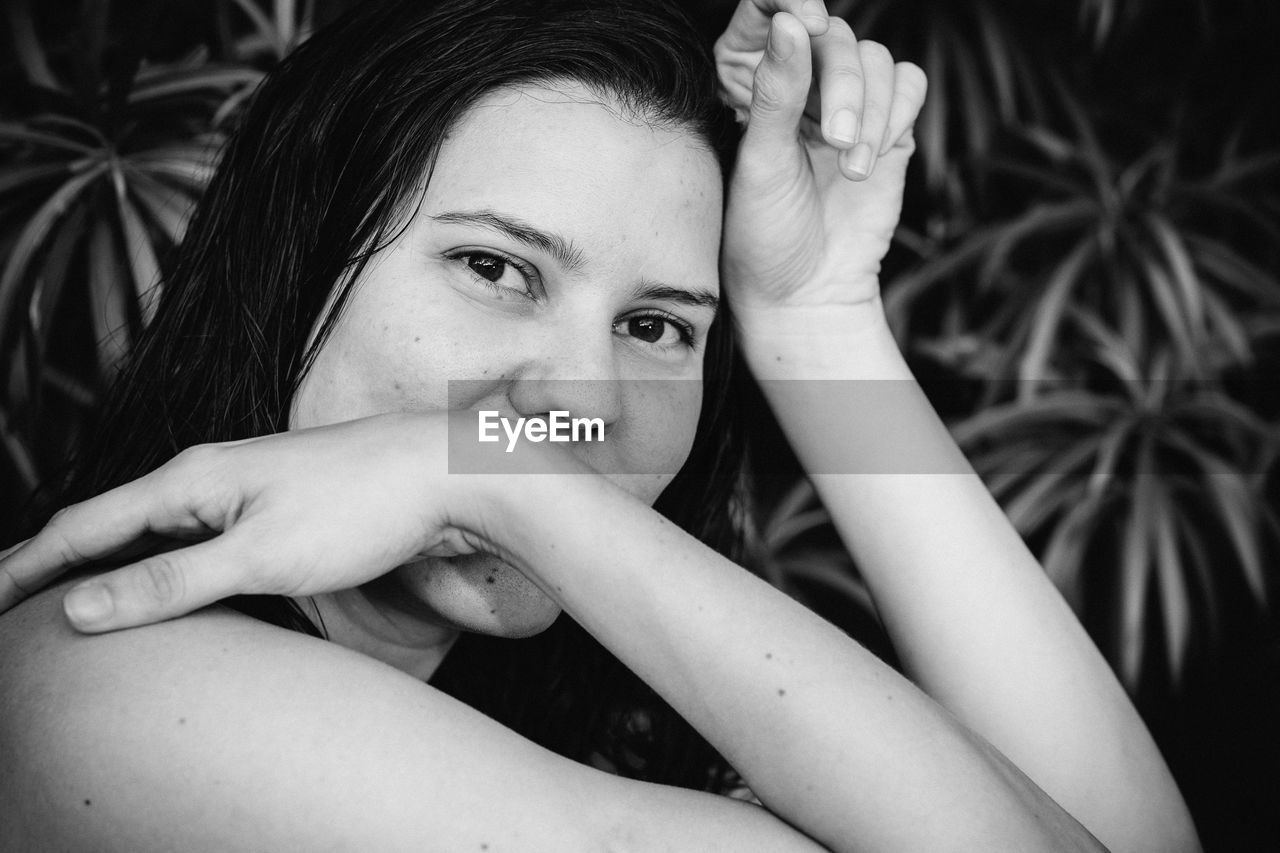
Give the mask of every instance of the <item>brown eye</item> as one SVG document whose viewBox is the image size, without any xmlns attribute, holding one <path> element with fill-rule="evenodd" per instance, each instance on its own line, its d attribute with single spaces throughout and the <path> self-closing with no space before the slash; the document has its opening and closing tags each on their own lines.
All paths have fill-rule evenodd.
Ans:
<svg viewBox="0 0 1280 853">
<path fill-rule="evenodd" d="M 667 321 L 656 317 L 639 317 L 628 320 L 628 332 L 631 336 L 648 343 L 657 343 L 662 340 L 668 325 Z"/>
<path fill-rule="evenodd" d="M 495 257 L 483 255 L 473 255 L 468 257 L 467 264 L 470 269 L 478 275 L 491 282 L 498 282 L 502 277 L 506 269 L 507 263 L 503 260 Z"/>
</svg>

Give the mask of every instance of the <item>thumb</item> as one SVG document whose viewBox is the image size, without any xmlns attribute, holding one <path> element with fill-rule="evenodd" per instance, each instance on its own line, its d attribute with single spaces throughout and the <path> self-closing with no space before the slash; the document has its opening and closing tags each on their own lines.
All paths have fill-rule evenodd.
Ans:
<svg viewBox="0 0 1280 853">
<path fill-rule="evenodd" d="M 228 542 L 229 536 L 225 534 L 204 542 L 153 556 L 86 581 L 72 588 L 63 599 L 64 611 L 74 628 L 85 633 L 99 633 L 153 623 L 181 616 L 230 596 L 250 591 L 248 585 L 252 572 L 247 556 Z"/>
<path fill-rule="evenodd" d="M 764 55 L 754 73 L 752 97 L 747 128 L 742 144 L 743 153 L 764 158 L 773 158 L 796 151 L 799 126 L 807 102 L 812 76 L 811 49 L 809 35 L 799 20 L 788 13 L 778 13 L 772 17 Z"/>
</svg>

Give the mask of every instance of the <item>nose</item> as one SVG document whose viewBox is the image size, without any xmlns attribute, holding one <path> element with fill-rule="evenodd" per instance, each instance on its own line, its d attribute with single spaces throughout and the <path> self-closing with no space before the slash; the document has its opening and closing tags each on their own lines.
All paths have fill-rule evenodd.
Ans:
<svg viewBox="0 0 1280 853">
<path fill-rule="evenodd" d="M 546 417 L 551 411 L 567 411 L 572 418 L 599 418 L 604 422 L 606 434 L 622 415 L 622 391 L 612 330 L 607 326 L 602 330 L 596 328 L 585 334 L 582 330 L 560 330 L 559 334 L 541 334 L 535 350 L 525 361 L 509 385 L 508 394 L 512 408 L 520 415 Z"/>
</svg>

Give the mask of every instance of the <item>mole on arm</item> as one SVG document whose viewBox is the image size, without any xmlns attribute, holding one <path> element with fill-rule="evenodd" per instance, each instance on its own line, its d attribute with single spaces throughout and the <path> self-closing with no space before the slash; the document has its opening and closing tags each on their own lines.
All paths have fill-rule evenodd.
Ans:
<svg viewBox="0 0 1280 853">
<path fill-rule="evenodd" d="M 786 693 L 785 689 L 779 688 L 777 692 L 778 696 L 784 696 L 787 694 Z"/>
<path fill-rule="evenodd" d="M 86 798 L 83 802 L 86 807 L 91 806 L 91 800 Z"/>
</svg>

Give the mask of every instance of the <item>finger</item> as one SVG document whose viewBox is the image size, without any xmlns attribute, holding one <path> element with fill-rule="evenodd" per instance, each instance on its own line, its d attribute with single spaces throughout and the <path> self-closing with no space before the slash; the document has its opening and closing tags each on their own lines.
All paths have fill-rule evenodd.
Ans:
<svg viewBox="0 0 1280 853">
<path fill-rule="evenodd" d="M 794 150 L 812 76 L 809 38 L 796 18 L 785 12 L 774 17 L 769 33 L 765 54 L 755 72 L 748 124 L 743 141 L 743 151 L 775 156 L 780 152 Z"/>
<path fill-rule="evenodd" d="M 820 121 L 825 141 L 834 147 L 844 149 L 851 148 L 858 140 L 864 101 L 864 71 L 856 37 L 846 22 L 839 18 L 832 18 L 827 32 L 812 40 L 814 63 L 818 77 L 820 98 Z"/>
<path fill-rule="evenodd" d="M 165 499 L 156 487 L 160 480 L 154 475 L 149 475 L 85 501 L 59 510 L 36 535 L 4 558 L 3 569 L 7 586 L 20 591 L 34 592 L 75 566 L 114 555 L 151 532 L 164 533 L 188 532 L 193 520 L 184 511 L 176 518 L 171 511 L 182 503 Z"/>
<path fill-rule="evenodd" d="M 873 173 L 876 159 L 883 146 L 894 96 L 895 74 L 893 59 L 888 49 L 878 42 L 863 40 L 858 45 L 865 85 L 865 91 L 861 114 L 858 144 L 840 154 L 840 165 L 845 175 L 856 180 L 864 179 Z"/>
<path fill-rule="evenodd" d="M 28 597 L 73 567 L 114 553 L 146 532 L 147 524 L 138 482 L 134 481 L 84 502 L 59 510 L 35 536 L 5 554 L 0 570 L 0 611 Z"/>
<path fill-rule="evenodd" d="M 4 584 L 10 595 L 35 592 L 74 566 L 126 553 L 155 534 L 188 538 L 220 529 L 234 511 L 234 500 L 211 477 L 211 455 L 219 452 L 209 447 L 188 449 L 156 471 L 80 503 L 60 509 L 36 535 L 3 559 Z M 202 488 L 191 490 L 196 482 Z"/>
<path fill-rule="evenodd" d="M 30 562 L 25 554 L 21 560 L 8 560 L 33 540 L 28 539 L 0 552 L 0 613 L 6 611 L 50 584 L 73 566 L 73 562 L 42 565 Z M 124 547 L 115 550 L 110 554 L 113 560 L 125 560 L 154 548 L 163 539 L 152 535 L 143 535 Z"/>
<path fill-rule="evenodd" d="M 26 582 L 19 576 L 13 574 L 6 559 L 27 544 L 30 539 L 18 543 L 0 552 L 0 613 L 5 611 L 29 597 L 36 587 Z"/>
<path fill-rule="evenodd" d="M 98 633 L 149 624 L 181 616 L 235 594 L 251 591 L 246 584 L 253 574 L 249 550 L 239 548 L 239 536 L 225 534 L 198 544 L 151 556 L 139 562 L 93 578 L 72 588 L 64 598 L 64 612 L 75 629 L 88 633 Z"/>
<path fill-rule="evenodd" d="M 759 52 L 763 47 L 774 15 L 782 11 L 793 15 L 802 23 L 810 36 L 816 36 L 826 31 L 829 19 L 825 4 L 820 0 L 740 0 L 724 32 L 717 41 L 716 49 L 742 53 Z"/>
<path fill-rule="evenodd" d="M 895 66 L 893 103 L 890 111 L 887 128 L 880 154 L 885 154 L 903 139 L 913 126 L 919 115 L 927 93 L 928 83 L 926 74 L 919 66 L 909 62 L 900 62 Z"/>
<path fill-rule="evenodd" d="M 0 561 L 2 561 L 28 543 L 30 540 L 29 538 L 0 551 Z"/>
</svg>

